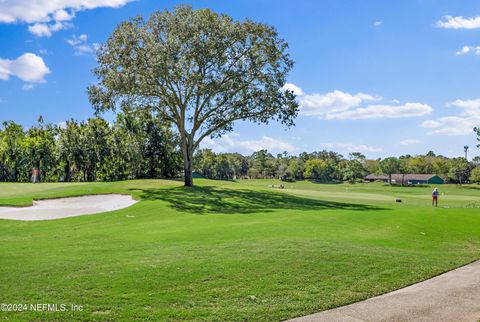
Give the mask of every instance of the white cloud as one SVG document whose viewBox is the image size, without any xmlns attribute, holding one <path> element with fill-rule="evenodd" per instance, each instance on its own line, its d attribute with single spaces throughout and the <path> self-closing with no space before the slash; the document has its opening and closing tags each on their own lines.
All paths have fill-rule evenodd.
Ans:
<svg viewBox="0 0 480 322">
<path fill-rule="evenodd" d="M 53 32 L 71 27 L 73 24 L 66 22 L 72 20 L 78 11 L 94 9 L 100 7 L 109 7 L 113 8 L 120 7 L 133 0 L 34 0 L 0 0 L 0 23 L 28 23 L 30 32 L 39 37 L 50 37 Z"/>
<path fill-rule="evenodd" d="M 209 148 L 217 152 L 236 152 L 248 154 L 264 149 L 267 149 L 270 153 L 292 152 L 295 150 L 294 146 L 289 143 L 271 137 L 265 136 L 258 140 L 241 140 L 237 139 L 238 135 L 234 134 L 226 134 L 220 138 L 214 139 L 206 138 L 202 143 L 202 148 Z"/>
<path fill-rule="evenodd" d="M 32 53 L 26 53 L 14 60 L 4 59 L 0 59 L 0 80 L 8 80 L 11 76 L 15 76 L 27 83 L 40 83 L 45 82 L 44 77 L 51 72 L 41 57 L 36 55 Z"/>
<path fill-rule="evenodd" d="M 3 0 L 1 4 L 2 9 L 0 12 L 0 22 L 6 23 L 23 22 L 30 23 L 52 21 L 50 20 L 57 18 L 56 21 L 64 20 L 67 18 L 73 18 L 75 12 L 103 7 L 111 7 L 113 8 L 120 7 L 133 0 L 38 0 L 34 1 L 30 0 Z"/>
<path fill-rule="evenodd" d="M 408 103 L 401 105 L 371 105 L 363 108 L 359 108 L 329 115 L 326 116 L 326 119 L 336 119 L 343 120 L 348 119 L 352 120 L 367 119 L 390 119 L 397 118 L 418 117 L 426 115 L 432 112 L 434 110 L 429 105 L 420 103 Z"/>
<path fill-rule="evenodd" d="M 455 52 L 456 55 L 463 55 L 471 53 L 471 52 L 475 54 L 476 55 L 480 55 L 480 46 L 463 46 L 461 50 Z"/>
<path fill-rule="evenodd" d="M 321 145 L 325 148 L 335 149 L 339 149 L 350 153 L 353 152 L 372 153 L 376 153 L 384 151 L 382 150 L 384 149 L 370 146 L 364 144 L 360 144 L 356 145 L 357 144 L 343 143 L 324 143 Z"/>
<path fill-rule="evenodd" d="M 446 105 L 460 110 L 459 115 L 441 117 L 433 120 L 427 120 L 422 123 L 422 127 L 429 129 L 428 134 L 433 135 L 455 136 L 460 135 L 471 135 L 474 127 L 480 126 L 480 99 L 475 99 L 471 100 L 457 100 Z"/>
<path fill-rule="evenodd" d="M 475 17 L 471 18 L 465 18 L 462 16 L 455 16 L 457 17 L 449 16 L 448 15 L 443 17 L 443 19 L 436 22 L 436 26 L 439 28 L 450 29 L 475 29 L 480 28 L 480 16 Z"/>
<path fill-rule="evenodd" d="M 461 50 L 455 52 L 457 53 L 454 54 L 459 55 L 463 55 L 469 53 L 471 51 L 471 47 L 469 46 L 463 46 Z"/>
<path fill-rule="evenodd" d="M 81 34 L 80 36 L 72 35 L 74 36 L 70 39 L 66 39 L 67 43 L 71 45 L 74 49 L 75 55 L 94 54 L 100 45 L 97 43 L 89 44 L 87 43 L 88 37 L 86 34 Z"/>
<path fill-rule="evenodd" d="M 48 25 L 47 24 L 39 23 L 37 24 L 35 24 L 28 27 L 28 30 L 33 34 L 39 37 L 46 36 L 46 37 L 50 37 L 52 33 Z"/>
<path fill-rule="evenodd" d="M 400 104 L 397 100 L 392 101 L 388 104 L 371 104 L 372 102 L 384 100 L 381 96 L 363 93 L 351 94 L 337 90 L 323 94 L 304 94 L 301 88 L 293 84 L 289 84 L 290 88 L 295 89 L 298 93 L 302 93 L 298 98 L 300 109 L 300 114 L 307 116 L 316 116 L 322 119 L 329 120 L 347 120 L 397 118 L 414 117 L 422 116 L 431 113 L 433 109 L 429 105 L 415 102 L 411 103 Z"/>
<path fill-rule="evenodd" d="M 422 125 L 425 128 L 435 128 L 440 126 L 442 124 L 438 121 L 432 120 L 427 120 L 423 122 Z"/>
<path fill-rule="evenodd" d="M 480 125 L 480 117 L 469 117 L 465 118 L 463 117 L 450 116 L 446 117 L 439 118 L 435 121 L 426 121 L 422 123 L 422 127 L 433 129 L 426 133 L 432 135 L 454 136 L 461 135 L 471 135 L 474 127 Z"/>
<path fill-rule="evenodd" d="M 29 32 L 33 34 L 38 37 L 51 37 L 52 33 L 63 29 L 71 28 L 73 26 L 71 23 L 67 23 L 59 21 L 58 21 L 51 24 L 41 23 L 37 23 L 28 27 Z"/>
<path fill-rule="evenodd" d="M 466 100 L 462 100 L 458 99 L 454 101 L 447 104 L 447 106 L 451 107 L 455 107 L 461 109 L 461 115 L 466 116 L 480 116 L 480 99 Z"/>
<path fill-rule="evenodd" d="M 300 113 L 303 115 L 325 117 L 332 114 L 346 111 L 365 102 L 378 100 L 381 98 L 363 93 L 358 93 L 354 95 L 337 90 L 334 91 L 324 94 L 313 94 L 301 96 L 299 100 L 300 106 Z"/>
<path fill-rule="evenodd" d="M 423 142 L 422 140 L 414 139 L 406 139 L 399 142 L 402 145 L 412 145 L 424 143 Z"/>
<path fill-rule="evenodd" d="M 381 26 L 383 22 L 381 21 L 375 21 L 373 24 L 374 27 L 378 27 Z"/>
<path fill-rule="evenodd" d="M 29 83 L 25 83 L 22 87 L 22 90 L 27 91 L 28 91 L 34 88 L 34 84 Z"/>
<path fill-rule="evenodd" d="M 291 83 L 287 83 L 283 86 L 283 90 L 288 90 L 292 91 L 295 95 L 300 96 L 300 95 L 304 95 L 304 93 L 302 89 L 294 84 Z"/>
<path fill-rule="evenodd" d="M 82 34 L 79 36 L 73 35 L 71 39 L 66 39 L 67 43 L 73 46 L 76 46 L 87 41 L 88 40 L 88 36 L 86 34 Z"/>
<path fill-rule="evenodd" d="M 68 11 L 61 9 L 54 12 L 53 19 L 56 21 L 67 21 L 72 20 L 75 16 L 75 12 L 73 11 L 68 12 Z"/>
</svg>

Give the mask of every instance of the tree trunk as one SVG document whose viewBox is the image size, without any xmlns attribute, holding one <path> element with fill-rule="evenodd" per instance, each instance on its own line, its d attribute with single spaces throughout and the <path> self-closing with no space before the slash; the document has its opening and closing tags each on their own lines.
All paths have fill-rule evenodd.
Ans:
<svg viewBox="0 0 480 322">
<path fill-rule="evenodd" d="M 392 185 L 392 174 L 389 174 L 389 184 Z"/>
<path fill-rule="evenodd" d="M 42 168 L 41 165 L 41 161 L 38 161 L 36 164 L 36 168 L 39 170 L 38 175 L 38 179 L 37 179 L 39 183 L 42 182 L 44 177 L 45 177 L 44 172 L 40 169 Z"/>
<path fill-rule="evenodd" d="M 71 176 L 70 164 L 67 160 L 65 167 L 65 180 L 63 181 L 68 182 L 70 182 L 71 178 L 70 180 Z"/>
<path fill-rule="evenodd" d="M 184 186 L 189 186 L 189 187 L 193 186 L 193 180 L 192 176 L 193 166 L 193 147 L 191 143 L 187 142 L 186 138 L 182 141 L 184 141 L 182 145 L 184 164 Z"/>
<path fill-rule="evenodd" d="M 187 186 L 193 186 L 192 169 L 191 161 L 187 161 L 184 166 L 184 185 Z"/>
</svg>

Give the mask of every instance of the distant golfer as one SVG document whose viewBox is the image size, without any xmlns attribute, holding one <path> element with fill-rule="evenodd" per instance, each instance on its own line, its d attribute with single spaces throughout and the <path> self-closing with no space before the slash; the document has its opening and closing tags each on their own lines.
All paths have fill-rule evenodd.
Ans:
<svg viewBox="0 0 480 322">
<path fill-rule="evenodd" d="M 32 171 L 32 175 L 31 180 L 32 178 L 32 183 L 34 183 L 34 184 L 39 182 L 40 170 L 36 168 L 33 168 Z"/>
<path fill-rule="evenodd" d="M 439 195 L 438 188 L 434 188 L 433 192 L 432 193 L 432 208 L 433 206 L 438 207 L 438 197 Z"/>
</svg>

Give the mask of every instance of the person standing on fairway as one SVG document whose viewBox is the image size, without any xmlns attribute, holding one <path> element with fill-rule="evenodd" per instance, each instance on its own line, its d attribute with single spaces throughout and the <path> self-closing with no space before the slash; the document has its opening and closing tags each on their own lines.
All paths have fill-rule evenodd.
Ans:
<svg viewBox="0 0 480 322">
<path fill-rule="evenodd" d="M 435 204 L 435 207 L 438 207 L 438 194 L 439 196 L 438 188 L 434 188 L 433 192 L 432 193 L 432 208 Z"/>
</svg>

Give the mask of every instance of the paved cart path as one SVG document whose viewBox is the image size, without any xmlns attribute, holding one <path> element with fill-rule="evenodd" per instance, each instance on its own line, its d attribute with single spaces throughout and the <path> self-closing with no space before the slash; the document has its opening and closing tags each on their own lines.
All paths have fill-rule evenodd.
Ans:
<svg viewBox="0 0 480 322">
<path fill-rule="evenodd" d="M 57 219 L 62 218 L 84 215 L 88 215 L 106 212 L 120 209 L 128 207 L 138 202 L 128 195 L 108 194 L 110 195 L 95 195 L 44 200 L 34 201 L 33 206 L 25 207 L 6 207 L 0 206 L 0 219 L 7 219 L 28 221 Z"/>
<path fill-rule="evenodd" d="M 441 322 L 452 321 L 458 322 L 465 321 L 480 321 L 480 261 L 475 262 L 430 279 L 393 292 L 352 304 L 334 309 L 291 320 L 297 322 L 316 321 L 367 322 L 386 321 L 428 321 Z"/>
</svg>

